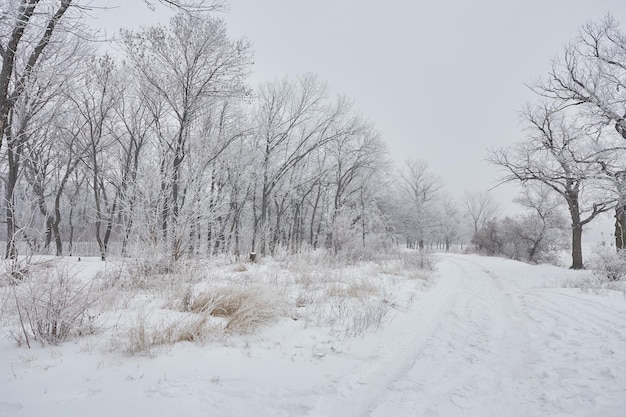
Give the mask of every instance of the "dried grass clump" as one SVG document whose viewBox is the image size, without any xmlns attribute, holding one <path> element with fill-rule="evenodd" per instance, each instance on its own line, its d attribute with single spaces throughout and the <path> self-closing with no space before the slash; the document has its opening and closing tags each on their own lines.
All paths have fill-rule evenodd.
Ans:
<svg viewBox="0 0 626 417">
<path fill-rule="evenodd" d="M 230 307 L 236 305 L 237 307 L 228 317 L 228 321 L 226 325 L 226 329 L 231 331 L 244 333 L 252 331 L 276 318 L 283 310 L 282 306 L 274 299 L 267 294 L 249 291 L 249 292 L 240 293 L 236 298 L 232 298 Z"/>
<path fill-rule="evenodd" d="M 226 318 L 225 329 L 235 332 L 247 333 L 270 321 L 281 314 L 284 309 L 282 303 L 266 290 L 255 288 L 229 288 L 218 288 L 203 292 L 190 297 L 186 303 L 189 312 L 207 314 L 213 316 Z"/>
<path fill-rule="evenodd" d="M 354 282 L 350 282 L 346 284 L 340 283 L 336 283 L 328 286 L 326 290 L 326 294 L 328 297 L 351 298 L 359 299 L 380 294 L 380 289 L 370 282 L 364 281 L 356 281 Z"/>
<path fill-rule="evenodd" d="M 150 352 L 152 348 L 160 346 L 166 346 L 181 342 L 192 342 L 205 340 L 214 330 L 210 324 L 207 316 L 203 315 L 190 318 L 180 319 L 166 325 L 159 325 L 151 328 L 147 322 L 145 316 L 141 315 L 136 323 L 129 330 L 126 339 L 125 353 L 132 355 Z"/>
</svg>

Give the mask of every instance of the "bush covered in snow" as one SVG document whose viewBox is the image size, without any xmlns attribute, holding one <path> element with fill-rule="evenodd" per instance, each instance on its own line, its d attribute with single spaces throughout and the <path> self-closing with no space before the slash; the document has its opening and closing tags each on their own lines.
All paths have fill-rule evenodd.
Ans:
<svg viewBox="0 0 626 417">
<path fill-rule="evenodd" d="M 510 217 L 489 220 L 475 235 L 473 241 L 481 253 L 491 256 L 502 256 L 517 260 L 533 263 L 557 263 L 560 251 L 564 248 L 565 242 L 564 228 L 561 223 L 550 225 L 545 224 L 538 216 L 531 215 L 526 216 Z"/>
<path fill-rule="evenodd" d="M 624 250 L 614 251 L 612 247 L 608 250 L 599 250 L 596 255 L 595 261 L 593 266 L 596 275 L 603 280 L 612 281 L 626 281 L 626 251 Z"/>
<path fill-rule="evenodd" d="M 82 281 L 77 277 L 76 273 L 66 266 L 58 265 L 53 265 L 42 268 L 35 268 L 11 285 L 13 296 L 14 307 L 19 320 L 19 325 L 10 333 L 18 342 L 30 345 L 30 340 L 36 340 L 43 343 L 56 344 L 71 336 L 80 336 L 93 333 L 95 329 L 95 315 L 90 312 L 98 296 L 93 292 L 91 283 Z"/>
</svg>

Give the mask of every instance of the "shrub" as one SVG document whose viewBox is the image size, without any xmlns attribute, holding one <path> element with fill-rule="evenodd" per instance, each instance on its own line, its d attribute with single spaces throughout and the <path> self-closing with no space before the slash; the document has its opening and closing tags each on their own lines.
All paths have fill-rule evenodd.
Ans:
<svg viewBox="0 0 626 417">
<path fill-rule="evenodd" d="M 594 268 L 596 275 L 605 280 L 612 281 L 626 281 L 626 251 L 622 250 L 616 252 L 612 250 L 607 251 L 599 251 L 597 255 L 595 268 Z"/>
<path fill-rule="evenodd" d="M 431 271 L 435 269 L 435 261 L 432 254 L 428 251 L 423 249 L 415 251 L 405 252 L 400 254 L 401 267 L 406 270 L 412 269 L 416 269 L 424 271 Z"/>
<path fill-rule="evenodd" d="M 478 246 L 480 252 L 490 256 L 502 256 L 531 263 L 558 263 L 559 253 L 564 247 L 565 237 L 565 229 L 560 221 L 555 220 L 551 223 L 547 223 L 536 215 L 525 215 L 513 218 L 507 217 L 500 219 L 491 219 L 475 234 L 472 242 Z"/>
<path fill-rule="evenodd" d="M 27 345 L 30 337 L 43 343 L 55 344 L 61 342 L 70 336 L 78 336 L 86 334 L 92 334 L 95 330 L 95 316 L 88 313 L 95 300 L 91 288 L 91 282 L 85 283 L 79 280 L 74 273 L 66 267 L 56 267 L 33 271 L 14 288 L 14 294 L 15 306 L 20 318 L 23 336 Z M 16 340 L 21 341 L 21 335 L 15 332 Z"/>
</svg>

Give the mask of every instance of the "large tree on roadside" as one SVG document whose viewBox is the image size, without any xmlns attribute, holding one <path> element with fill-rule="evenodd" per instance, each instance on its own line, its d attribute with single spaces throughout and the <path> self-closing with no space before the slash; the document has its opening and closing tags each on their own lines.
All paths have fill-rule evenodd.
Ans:
<svg viewBox="0 0 626 417">
<path fill-rule="evenodd" d="M 525 113 L 525 118 L 528 125 L 528 134 L 525 140 L 511 147 L 492 151 L 488 160 L 505 171 L 504 181 L 536 182 L 544 184 L 552 189 L 566 201 L 571 218 L 572 236 L 572 269 L 583 269 L 582 237 L 583 227 L 594 219 L 597 215 L 610 209 L 615 201 L 606 195 L 597 184 L 604 176 L 595 160 L 597 153 L 589 146 L 597 131 L 593 127 L 576 125 L 567 114 L 567 109 L 554 108 L 547 105 L 538 105 L 534 107 L 529 107 Z"/>
<path fill-rule="evenodd" d="M 620 29 L 619 24 L 610 14 L 598 22 L 588 22 L 581 27 L 577 38 L 565 45 L 562 55 L 553 61 L 552 68 L 547 77 L 535 83 L 532 87 L 535 92 L 562 107 L 574 105 L 586 122 L 600 126 L 611 125 L 622 140 L 622 145 L 615 145 L 611 135 L 606 132 L 598 138 L 596 159 L 613 185 L 613 191 L 617 196 L 617 202 L 615 206 L 616 228 L 616 249 L 626 248 L 626 166 L 623 156 L 615 158 L 616 146 L 624 148 L 626 137 L 626 34 Z"/>
</svg>

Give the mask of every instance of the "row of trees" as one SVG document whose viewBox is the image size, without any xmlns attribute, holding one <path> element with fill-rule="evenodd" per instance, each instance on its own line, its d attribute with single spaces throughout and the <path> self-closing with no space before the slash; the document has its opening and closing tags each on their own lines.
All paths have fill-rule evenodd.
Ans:
<svg viewBox="0 0 626 417">
<path fill-rule="evenodd" d="M 253 59 L 248 41 L 230 39 L 223 21 L 189 8 L 172 18 L 169 25 L 122 32 L 121 58 L 98 54 L 82 21 L 82 6 L 77 1 L 11 0 L 0 21 L 0 53 L 3 59 L 0 83 L 1 164 L 5 173 L 6 257 L 17 257 L 18 242 L 26 242 L 34 252 L 72 253 L 76 241 L 94 241 L 103 260 L 113 250 L 122 254 L 144 250 L 164 252 L 173 258 L 222 253 L 298 251 L 305 247 L 324 247 L 336 252 L 347 246 L 405 242 L 413 248 L 435 243 L 448 247 L 463 236 L 461 207 L 442 192 L 442 181 L 431 173 L 423 161 L 408 161 L 398 174 L 389 162 L 384 144 L 372 123 L 357 113 L 348 98 L 332 96 L 324 82 L 312 75 L 268 82 L 253 91 L 245 82 Z"/>
<path fill-rule="evenodd" d="M 167 25 L 122 32 L 119 57 L 98 54 L 88 28 L 83 25 L 85 6 L 76 0 L 9 0 L 0 20 L 0 145 L 6 229 L 6 257 L 17 257 L 18 242 L 26 242 L 33 251 L 72 253 L 76 241 L 94 241 L 102 259 L 112 250 L 124 254 L 143 248 L 156 249 L 176 259 L 187 255 L 252 252 L 269 253 L 324 247 L 336 253 L 346 247 L 401 243 L 417 248 L 435 244 L 447 248 L 471 235 L 482 250 L 537 262 L 546 248 L 554 248 L 564 226 L 551 194 L 559 196 L 571 219 L 573 268 L 582 268 L 582 228 L 604 211 L 616 211 L 616 247 L 622 250 L 626 236 L 625 98 L 626 38 L 612 17 L 583 26 L 579 37 L 565 48 L 563 57 L 555 60 L 549 76 L 531 85 L 540 100 L 526 107 L 527 139 L 514 146 L 494 151 L 489 159 L 507 172 L 505 180 L 523 183 L 525 215 L 496 221 L 496 206 L 487 193 L 468 193 L 461 199 L 445 195 L 442 182 L 422 160 L 408 160 L 399 171 L 390 164 L 382 139 L 372 123 L 357 112 L 348 98 L 333 96 L 324 82 L 314 75 L 271 81 L 252 90 L 245 81 L 253 60 L 249 42 L 229 38 L 224 22 L 188 6 Z M 217 10 L 221 5 L 212 2 L 205 10 Z"/>
<path fill-rule="evenodd" d="M 527 131 L 525 140 L 511 147 L 495 150 L 490 160 L 506 172 L 505 180 L 518 182 L 533 187 L 541 183 L 557 194 L 568 209 L 572 234 L 572 267 L 578 269 L 584 266 L 581 243 L 583 228 L 603 212 L 614 211 L 616 219 L 615 244 L 618 250 L 624 249 L 626 240 L 626 38 L 615 19 L 609 15 L 601 21 L 583 25 L 577 38 L 565 46 L 562 55 L 554 60 L 549 74 L 531 85 L 538 98 L 536 102 L 528 105 L 524 112 Z"/>
</svg>

